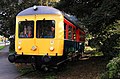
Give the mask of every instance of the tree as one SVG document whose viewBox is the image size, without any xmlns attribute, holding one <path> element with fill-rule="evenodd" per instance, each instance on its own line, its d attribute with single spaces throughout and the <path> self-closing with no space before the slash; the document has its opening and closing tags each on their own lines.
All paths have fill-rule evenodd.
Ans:
<svg viewBox="0 0 120 79">
<path fill-rule="evenodd" d="M 116 33 L 114 32 L 115 29 L 117 31 L 117 28 L 115 28 L 115 24 L 117 24 L 117 20 L 119 20 L 120 19 L 120 0 L 113 0 L 111 1 L 111 0 L 62 0 L 56 5 L 56 8 L 60 9 L 61 10 L 65 12 L 73 15 L 76 15 L 79 19 L 81 21 L 81 25 L 86 26 L 87 29 L 88 29 L 89 34 L 91 34 L 94 37 L 94 39 L 92 39 L 93 41 L 96 42 L 95 44 L 97 44 L 97 46 L 99 46 L 100 51 L 102 51 L 102 52 L 107 52 L 105 54 L 110 52 L 114 52 L 108 49 L 111 49 L 111 47 L 114 47 L 114 45 L 113 44 L 115 43 L 113 40 L 109 40 L 109 39 L 112 39 L 113 37 L 116 38 L 116 40 L 120 40 L 120 38 L 118 38 L 118 37 L 120 33 Z M 111 46 L 108 46 L 106 50 L 104 50 L 104 46 L 106 46 L 107 44 L 104 43 L 108 43 L 108 45 L 109 45 L 109 42 L 113 42 L 110 44 Z M 110 31 L 112 31 L 111 33 Z M 109 40 L 109 42 L 107 42 Z M 117 42 L 116 44 L 118 44 Z"/>
<path fill-rule="evenodd" d="M 26 8 L 27 8 L 36 4 L 38 5 L 38 3 L 36 1 L 32 0 L 23 0 L 25 1 L 21 0 L 13 0 L 15 1 L 9 0 L 1 0 L 0 3 L 0 35 L 4 35 L 5 37 L 9 37 L 10 35 L 14 35 L 15 33 L 15 28 L 16 16 L 18 13 Z M 11 43 L 10 48 L 12 50 L 14 50 L 14 39 L 10 39 Z"/>
<path fill-rule="evenodd" d="M 17 14 L 17 13 L 26 8 L 33 5 L 34 4 L 33 0 L 29 0 L 25 1 L 27 0 L 21 2 L 21 3 L 17 1 L 19 0 L 13 0 L 15 1 L 9 0 L 1 0 L 0 3 L 0 25 L 1 23 L 0 29 L 1 27 L 0 33 L 6 37 L 10 37 L 9 36 L 14 34 L 15 32 L 15 21 L 16 23 L 15 18 Z"/>
</svg>

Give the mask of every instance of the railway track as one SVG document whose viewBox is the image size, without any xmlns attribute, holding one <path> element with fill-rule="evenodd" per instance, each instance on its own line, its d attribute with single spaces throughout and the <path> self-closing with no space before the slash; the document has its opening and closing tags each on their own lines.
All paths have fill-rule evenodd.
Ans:
<svg viewBox="0 0 120 79">
<path fill-rule="evenodd" d="M 29 74 L 37 71 L 38 70 L 32 70 L 34 71 L 29 71 L 20 75 L 15 78 L 15 79 L 19 79 L 24 76 L 29 75 Z"/>
<path fill-rule="evenodd" d="M 60 65 L 67 61 L 76 61 L 76 59 L 74 59 L 78 56 L 76 55 L 71 56 L 73 57 L 68 57 L 68 58 L 61 61 L 57 63 L 55 67 L 48 67 L 45 65 L 41 66 L 41 68 L 42 72 L 46 71 L 44 72 L 48 71 L 52 71 L 50 70 L 55 71 L 59 69 L 58 67 L 60 67 Z M 20 75 L 15 78 L 15 79 L 19 79 L 24 76 L 28 75 L 32 73 L 34 73 L 38 71 L 41 72 L 41 71 L 35 69 L 35 67 L 32 63 L 32 66 L 33 70 L 27 72 Z"/>
</svg>

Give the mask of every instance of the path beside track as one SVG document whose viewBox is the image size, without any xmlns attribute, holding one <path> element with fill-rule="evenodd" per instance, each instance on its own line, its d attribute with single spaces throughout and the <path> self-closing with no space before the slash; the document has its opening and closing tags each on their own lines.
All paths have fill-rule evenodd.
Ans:
<svg viewBox="0 0 120 79">
<path fill-rule="evenodd" d="M 14 79 L 21 74 L 18 73 L 18 71 L 16 67 L 15 64 L 13 64 L 9 62 L 7 56 L 8 58 L 9 46 L 6 46 L 4 49 L 0 50 L 0 79 Z"/>
</svg>

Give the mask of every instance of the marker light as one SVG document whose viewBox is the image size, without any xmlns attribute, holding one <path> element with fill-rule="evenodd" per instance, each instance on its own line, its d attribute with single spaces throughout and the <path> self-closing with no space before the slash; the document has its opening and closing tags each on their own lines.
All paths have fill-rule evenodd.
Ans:
<svg viewBox="0 0 120 79">
<path fill-rule="evenodd" d="M 18 44 L 21 44 L 21 41 L 18 41 Z"/>
<path fill-rule="evenodd" d="M 79 45 L 82 45 L 82 43 L 79 43 Z"/>
<path fill-rule="evenodd" d="M 51 39 L 50 44 L 54 44 L 54 40 L 52 40 Z"/>
<path fill-rule="evenodd" d="M 50 47 L 50 50 L 53 51 L 54 49 L 54 47 Z"/>
<path fill-rule="evenodd" d="M 34 10 L 35 11 L 38 9 L 36 5 L 35 4 L 33 8 Z"/>
<path fill-rule="evenodd" d="M 23 48 L 20 46 L 18 46 L 18 49 L 21 50 Z"/>
<path fill-rule="evenodd" d="M 38 48 L 36 46 L 32 46 L 31 50 L 32 49 L 34 51 Z"/>
</svg>

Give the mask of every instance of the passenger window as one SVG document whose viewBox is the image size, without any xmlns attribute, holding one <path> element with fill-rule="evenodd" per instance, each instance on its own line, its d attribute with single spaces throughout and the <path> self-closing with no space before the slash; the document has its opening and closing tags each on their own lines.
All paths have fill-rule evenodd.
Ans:
<svg viewBox="0 0 120 79">
<path fill-rule="evenodd" d="M 72 40 L 72 27 L 70 25 L 68 28 L 68 39 Z"/>
<path fill-rule="evenodd" d="M 76 40 L 76 28 L 74 28 L 73 31 L 73 40 Z"/>
<path fill-rule="evenodd" d="M 37 24 L 36 27 L 36 37 L 39 38 L 54 38 L 55 36 L 55 21 L 53 20 L 39 20 L 35 23 Z"/>
<path fill-rule="evenodd" d="M 19 23 L 18 21 L 19 30 L 19 34 L 18 32 L 19 36 L 18 34 L 19 38 L 33 38 L 34 36 L 34 21 L 20 21 Z"/>
<path fill-rule="evenodd" d="M 80 41 L 85 41 L 85 35 L 80 32 Z"/>
</svg>

